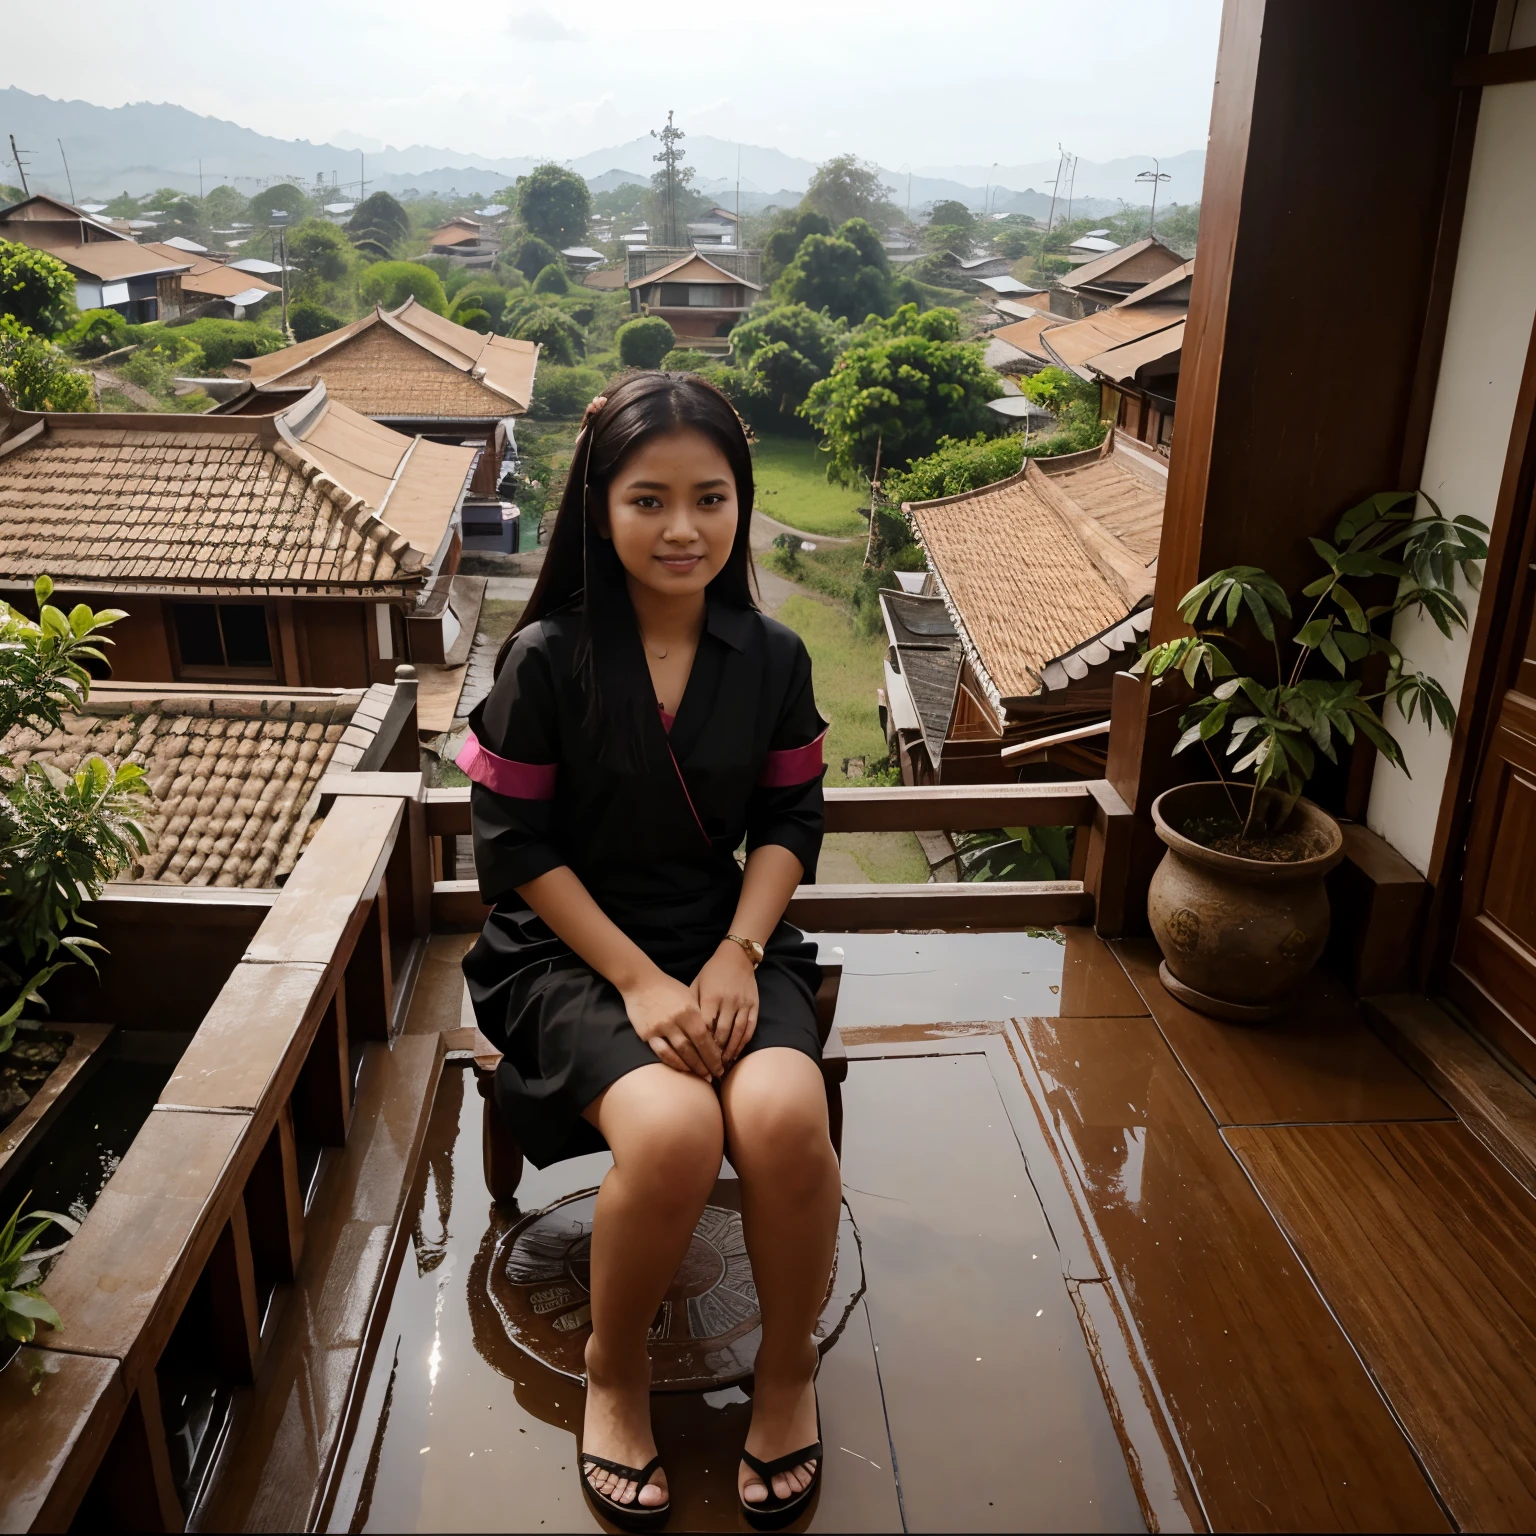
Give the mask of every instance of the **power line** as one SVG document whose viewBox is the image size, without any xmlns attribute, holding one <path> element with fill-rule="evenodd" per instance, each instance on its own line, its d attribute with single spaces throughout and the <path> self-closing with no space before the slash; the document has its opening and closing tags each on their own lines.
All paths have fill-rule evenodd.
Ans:
<svg viewBox="0 0 1536 1536">
<path fill-rule="evenodd" d="M 1149 237 L 1155 236 L 1155 218 L 1158 187 L 1160 183 L 1172 180 L 1171 173 L 1161 173 L 1159 160 L 1154 157 L 1154 170 L 1139 172 L 1135 179 L 1139 182 L 1151 183 L 1152 193 L 1151 211 L 1149 223 Z"/>
</svg>

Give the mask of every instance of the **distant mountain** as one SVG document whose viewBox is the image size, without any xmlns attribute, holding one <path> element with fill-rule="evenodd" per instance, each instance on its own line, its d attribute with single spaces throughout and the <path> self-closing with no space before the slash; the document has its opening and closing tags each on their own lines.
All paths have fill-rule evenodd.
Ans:
<svg viewBox="0 0 1536 1536">
<path fill-rule="evenodd" d="M 310 187 L 319 178 L 353 195 L 364 175 L 370 190 L 492 194 L 546 157 L 492 157 L 426 145 L 372 148 L 377 141 L 346 132 L 338 143 L 283 140 L 170 104 L 137 103 L 109 109 L 81 101 L 59 101 L 13 88 L 0 89 L 0 125 L 33 154 L 27 173 L 35 188 L 66 196 L 109 198 L 124 190 L 137 196 L 167 186 L 191 192 L 229 182 L 248 194 L 282 179 Z M 938 199 L 953 198 L 975 209 L 1042 214 L 1050 207 L 1055 161 L 1006 167 L 952 166 L 881 172 L 896 206 L 918 210 Z M 706 135 L 689 135 L 682 144 L 701 190 L 733 207 L 739 184 L 743 212 L 796 201 L 809 183 L 816 164 L 765 146 L 743 145 Z M 1103 163 L 1078 162 L 1072 210 L 1093 216 L 1115 210 L 1120 199 L 1143 204 L 1148 198 L 1135 173 L 1153 166 L 1147 157 L 1131 157 Z M 627 181 L 648 181 L 655 168 L 656 140 L 647 136 L 566 161 L 600 191 Z M 1165 158 L 1161 168 L 1174 178 L 1164 186 L 1159 200 L 1193 202 L 1199 197 L 1205 152 L 1196 150 Z M 61 139 L 68 158 L 67 173 L 57 145 Z"/>
</svg>

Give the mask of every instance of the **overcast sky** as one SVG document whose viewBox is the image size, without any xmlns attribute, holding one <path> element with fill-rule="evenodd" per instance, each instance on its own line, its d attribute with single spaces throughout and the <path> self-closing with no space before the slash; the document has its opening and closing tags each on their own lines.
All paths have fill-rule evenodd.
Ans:
<svg viewBox="0 0 1536 1536">
<path fill-rule="evenodd" d="M 272 0 L 236 5 L 160 0 L 146 13 L 125 11 L 119 0 L 72 0 L 56 5 L 6 4 L 0 81 L 32 92 L 114 106 L 136 100 L 169 101 L 277 136 L 327 142 L 350 134 L 396 145 L 424 143 L 495 155 L 575 156 L 631 138 L 656 125 L 672 107 L 689 131 L 773 147 L 817 161 L 848 149 L 890 167 L 1029 162 L 1054 157 L 1058 140 L 1089 161 L 1131 154 L 1168 155 L 1205 144 L 1220 0 L 1001 0 L 774 0 L 768 4 L 673 5 L 616 0 L 493 3 L 487 0 Z M 689 13 L 707 16 L 699 26 L 673 23 Z"/>
</svg>

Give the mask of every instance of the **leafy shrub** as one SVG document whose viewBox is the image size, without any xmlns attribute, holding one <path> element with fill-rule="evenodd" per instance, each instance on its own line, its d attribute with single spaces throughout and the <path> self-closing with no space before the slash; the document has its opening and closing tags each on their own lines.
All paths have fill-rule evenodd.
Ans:
<svg viewBox="0 0 1536 1536">
<path fill-rule="evenodd" d="M 339 329 L 346 323 L 341 316 L 311 300 L 300 299 L 289 307 L 289 323 L 296 340 L 304 342 Z"/>
<path fill-rule="evenodd" d="M 552 303 L 539 301 L 530 296 L 513 307 L 507 314 L 506 333 L 515 338 L 537 343 L 542 349 L 541 361 L 546 365 L 573 366 L 585 350 L 585 338 L 579 326 Z"/>
<path fill-rule="evenodd" d="M 58 344 L 69 348 L 74 355 L 84 358 L 100 357 L 127 345 L 127 321 L 118 311 L 110 309 L 91 309 L 83 312 L 73 326 L 57 337 Z"/>
<path fill-rule="evenodd" d="M 698 373 L 708 368 L 712 360 L 708 355 L 695 350 L 683 348 L 673 348 L 664 355 L 659 366 L 665 371 L 688 373 Z"/>
<path fill-rule="evenodd" d="M 616 336 L 620 360 L 626 368 L 655 369 L 675 346 L 675 335 L 667 321 L 658 316 L 643 316 L 632 320 L 619 327 Z"/>
<path fill-rule="evenodd" d="M 533 281 L 534 292 L 550 294 L 567 294 L 570 290 L 570 284 L 563 269 L 558 262 L 552 262 L 539 271 Z"/>
<path fill-rule="evenodd" d="M 51 335 L 67 326 L 74 311 L 75 280 L 66 265 L 50 254 L 16 242 L 0 239 L 0 316 L 11 316 L 20 326 L 45 336 Z"/>
<path fill-rule="evenodd" d="M 252 321 L 224 320 L 210 317 L 195 320 L 185 325 L 158 328 L 163 335 L 175 337 L 200 349 L 203 360 L 201 367 L 214 372 L 221 371 L 234 359 L 260 356 L 283 348 L 287 343 L 285 337 L 274 328 Z M 182 371 L 192 371 L 183 365 Z"/>
<path fill-rule="evenodd" d="M 515 266 L 530 283 L 551 264 L 558 264 L 560 260 L 559 252 L 545 240 L 529 235 L 518 246 L 514 259 Z"/>
<path fill-rule="evenodd" d="M 365 269 L 359 287 L 366 303 L 382 305 L 387 310 L 394 310 L 412 297 L 424 307 L 439 315 L 446 315 L 448 306 L 441 282 L 436 273 L 419 263 L 396 261 L 381 261 Z"/>
<path fill-rule="evenodd" d="M 934 453 L 912 461 L 904 470 L 884 476 L 882 487 L 883 495 L 894 504 L 930 500 L 959 494 L 1016 475 L 1023 465 L 1022 436 L 989 437 L 979 432 L 973 439 L 959 440 L 948 437 L 941 439 Z"/>
<path fill-rule="evenodd" d="M 568 418 L 579 417 L 593 398 L 603 391 L 605 380 L 603 374 L 592 368 L 576 366 L 549 366 L 538 370 L 530 413 L 537 418 Z"/>
<path fill-rule="evenodd" d="M 86 374 L 73 370 L 64 354 L 50 342 L 19 324 L 10 316 L 0 315 L 0 386 L 17 407 L 26 410 L 95 411 L 96 402 L 91 380 Z"/>
</svg>

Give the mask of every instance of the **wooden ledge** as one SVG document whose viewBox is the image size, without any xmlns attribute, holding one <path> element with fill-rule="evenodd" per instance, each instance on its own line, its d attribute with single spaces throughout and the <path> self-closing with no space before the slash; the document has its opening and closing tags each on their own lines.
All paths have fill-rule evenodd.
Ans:
<svg viewBox="0 0 1536 1536">
<path fill-rule="evenodd" d="M 1453 69 L 1452 84 L 1459 88 L 1492 86 L 1536 80 L 1536 46 L 1467 57 L 1459 61 Z"/>
</svg>

